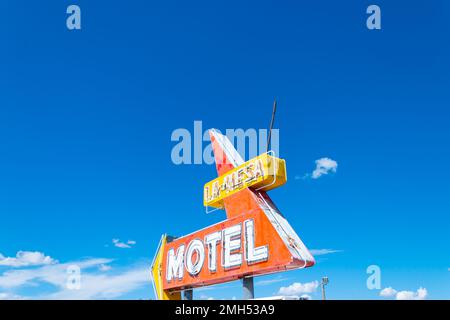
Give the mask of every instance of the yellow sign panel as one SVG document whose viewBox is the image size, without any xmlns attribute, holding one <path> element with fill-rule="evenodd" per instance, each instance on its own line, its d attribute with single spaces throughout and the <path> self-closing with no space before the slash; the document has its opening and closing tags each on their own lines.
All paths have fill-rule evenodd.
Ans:
<svg viewBox="0 0 450 320">
<path fill-rule="evenodd" d="M 223 208 L 223 199 L 236 193 L 246 188 L 251 188 L 257 190 L 267 191 L 273 189 L 286 183 L 287 179 L 285 161 L 266 153 L 250 160 L 219 177 L 205 184 L 204 189 L 204 205 L 216 208 Z"/>
<path fill-rule="evenodd" d="M 170 293 L 163 289 L 162 270 L 163 259 L 164 253 L 164 249 L 168 241 L 167 235 L 163 235 L 160 242 L 157 252 L 151 267 L 151 274 L 153 282 L 153 285 L 156 297 L 160 300 L 181 300 L 181 293 L 179 292 Z"/>
</svg>

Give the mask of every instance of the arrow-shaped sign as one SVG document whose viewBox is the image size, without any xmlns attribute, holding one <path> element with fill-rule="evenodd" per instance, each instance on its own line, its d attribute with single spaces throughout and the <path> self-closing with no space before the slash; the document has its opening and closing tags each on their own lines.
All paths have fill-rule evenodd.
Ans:
<svg viewBox="0 0 450 320">
<path fill-rule="evenodd" d="M 299 268 L 314 266 L 314 259 L 293 229 L 265 192 L 286 182 L 286 173 L 284 160 L 265 154 L 245 162 L 227 138 L 215 130 L 209 130 L 219 177 L 204 186 L 204 204 L 219 208 L 225 208 L 227 216 L 226 220 L 183 237 L 173 239 L 163 236 L 152 266 L 152 274 L 155 291 L 159 299 L 180 299 L 179 291 L 187 289 L 221 283 L 249 276 L 265 274 Z"/>
</svg>

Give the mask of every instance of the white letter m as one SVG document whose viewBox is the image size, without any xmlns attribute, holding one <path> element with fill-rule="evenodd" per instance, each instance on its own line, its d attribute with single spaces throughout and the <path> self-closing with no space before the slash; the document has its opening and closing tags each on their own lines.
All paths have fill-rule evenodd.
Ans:
<svg viewBox="0 0 450 320">
<path fill-rule="evenodd" d="M 167 266 L 166 277 L 167 281 L 170 281 L 175 278 L 182 279 L 184 274 L 184 267 L 183 269 L 184 261 L 184 254 L 185 246 L 183 245 L 178 248 L 176 255 L 173 248 L 169 250 L 167 260 Z"/>
</svg>

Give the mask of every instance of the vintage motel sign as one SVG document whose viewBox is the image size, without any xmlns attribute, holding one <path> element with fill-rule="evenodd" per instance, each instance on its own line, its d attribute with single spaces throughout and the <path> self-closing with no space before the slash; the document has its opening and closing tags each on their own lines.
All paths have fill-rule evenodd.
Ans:
<svg viewBox="0 0 450 320">
<path fill-rule="evenodd" d="M 204 206 L 226 209 L 226 220 L 179 238 L 171 238 L 163 236 L 152 266 L 152 274 L 155 293 L 159 299 L 180 299 L 180 291 L 229 281 L 245 277 L 314 266 L 314 259 L 298 236 L 265 192 L 286 183 L 285 162 L 267 153 L 245 162 L 227 138 L 215 130 L 209 130 L 219 177 L 204 186 Z"/>
</svg>

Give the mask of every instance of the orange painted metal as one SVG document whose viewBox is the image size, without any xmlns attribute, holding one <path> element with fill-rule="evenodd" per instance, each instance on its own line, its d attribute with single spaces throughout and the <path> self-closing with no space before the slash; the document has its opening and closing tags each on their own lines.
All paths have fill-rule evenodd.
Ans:
<svg viewBox="0 0 450 320">
<path fill-rule="evenodd" d="M 226 270 L 221 266 L 222 248 L 220 243 L 217 248 L 217 272 L 211 273 L 208 269 L 206 259 L 202 269 L 198 275 L 192 276 L 185 271 L 183 279 L 174 279 L 169 282 L 164 277 L 163 284 L 163 288 L 167 290 L 176 289 L 181 290 L 185 288 L 193 288 L 225 282 L 241 278 L 248 275 L 255 275 L 287 270 L 302 267 L 310 266 L 313 264 L 305 265 L 304 261 L 297 260 L 293 259 L 282 240 L 278 236 L 273 227 L 266 217 L 264 213 L 258 210 L 254 210 L 225 221 L 184 237 L 178 239 L 168 244 L 166 252 L 171 248 L 177 249 L 182 244 L 188 245 L 191 240 L 196 239 L 203 239 L 208 234 L 219 231 L 242 222 L 248 219 L 254 219 L 255 227 L 255 246 L 259 246 L 268 245 L 269 253 L 269 257 L 267 261 L 257 263 L 252 265 L 248 265 L 244 258 L 242 265 L 233 269 Z M 162 270 L 166 270 L 167 257 L 164 261 Z M 241 240 L 244 244 L 243 238 L 241 234 Z M 242 247 L 241 252 L 244 251 Z"/>
<path fill-rule="evenodd" d="M 253 191 L 247 188 L 223 200 L 226 212 L 227 218 L 230 219 L 240 215 L 244 215 L 252 210 L 257 210 L 259 206 L 257 205 Z M 228 158 L 223 148 L 217 140 L 216 136 L 210 133 L 210 138 L 214 152 L 216 167 L 219 177 L 234 169 L 234 165 L 231 159 Z"/>
</svg>

